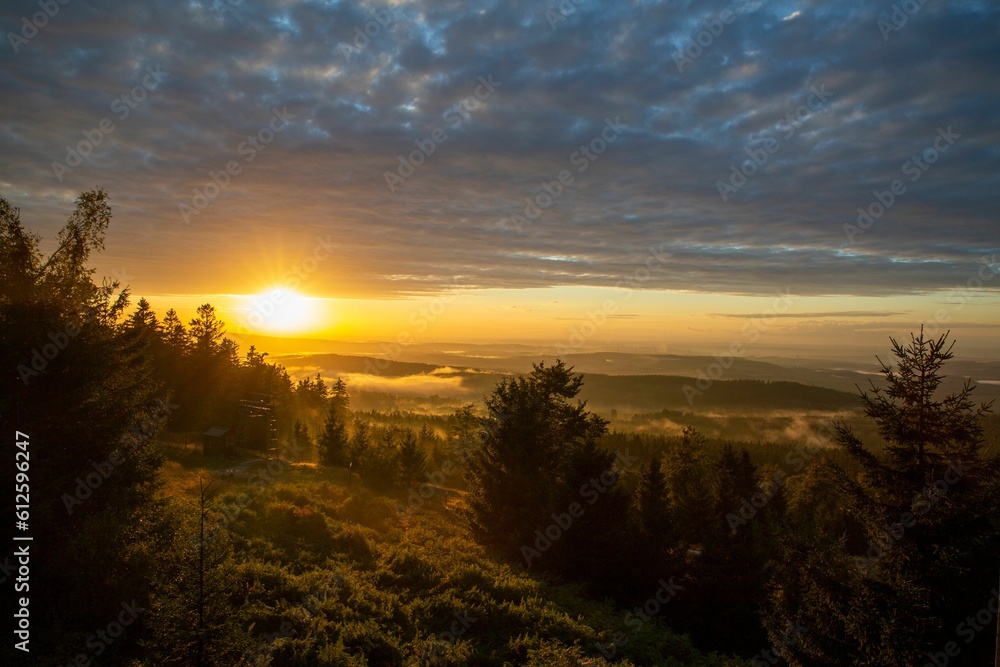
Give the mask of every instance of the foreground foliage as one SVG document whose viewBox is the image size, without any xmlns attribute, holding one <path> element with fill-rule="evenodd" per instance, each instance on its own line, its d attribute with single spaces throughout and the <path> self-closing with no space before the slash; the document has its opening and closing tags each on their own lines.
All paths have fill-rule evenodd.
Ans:
<svg viewBox="0 0 1000 667">
<path fill-rule="evenodd" d="M 462 499 L 439 490 L 420 507 L 405 509 L 396 498 L 342 485 L 340 475 L 302 464 L 286 470 L 269 486 L 233 483 L 215 499 L 216 515 L 231 536 L 233 574 L 229 593 L 214 600 L 211 614 L 230 617 L 230 631 L 255 638 L 243 660 L 226 663 L 301 666 L 350 665 L 609 665 L 602 653 L 614 653 L 612 664 L 707 665 L 737 664 L 699 653 L 689 641 L 653 619 L 636 630 L 624 624 L 625 616 L 607 604 L 588 600 L 572 587 L 547 584 L 491 557 L 465 530 L 459 511 Z M 169 490 L 174 495 L 186 495 L 193 507 L 197 494 L 195 471 L 178 470 Z M 616 632 L 626 632 L 630 640 L 611 651 L 609 647 Z M 135 665 L 157 665 L 161 646 Z M 152 625 L 172 619 L 170 608 L 151 616 Z"/>
</svg>

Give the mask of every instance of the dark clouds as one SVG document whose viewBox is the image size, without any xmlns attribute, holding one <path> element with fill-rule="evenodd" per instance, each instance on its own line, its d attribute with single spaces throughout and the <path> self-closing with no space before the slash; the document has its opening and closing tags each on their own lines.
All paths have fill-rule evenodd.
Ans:
<svg viewBox="0 0 1000 667">
<path fill-rule="evenodd" d="M 278 276 L 311 252 L 318 238 L 332 237 L 340 248 L 334 260 L 321 265 L 307 291 L 358 296 L 430 291 L 453 285 L 507 287 L 616 284 L 642 266 L 651 247 L 663 244 L 672 257 L 641 287 L 769 295 L 785 287 L 798 294 L 884 295 L 953 288 L 975 275 L 980 258 L 998 250 L 1000 9 L 988 2 L 927 3 L 886 41 L 876 22 L 892 12 L 891 2 L 602 3 L 583 0 L 552 29 L 546 3 L 423 2 L 394 5 L 314 2 L 71 2 L 16 53 L 7 38 L 0 51 L 0 193 L 22 208 L 24 222 L 52 235 L 80 191 L 100 184 L 111 191 L 116 213 L 106 261 L 129 267 L 147 291 L 236 291 L 262 266 Z M 569 169 L 575 181 L 520 231 L 501 224 Z M 438 128 L 448 137 L 393 193 L 383 176 Z M 58 180 L 51 167 L 107 117 L 116 125 L 84 162 Z M 897 178 L 907 187 L 882 217 L 851 240 L 843 229 Z M 726 7 L 737 7 L 735 18 L 679 73 L 675 55 Z M 184 221 L 179 210 L 231 160 L 242 168 L 206 209 Z M 724 202 L 716 185 L 770 139 L 778 149 Z M 948 127 L 961 136 L 914 182 L 902 169 Z M 147 67 L 161 67 L 168 79 L 120 120 L 111 103 L 141 85 Z M 274 109 L 284 109 L 295 118 L 249 161 L 240 144 L 266 127 Z M 573 153 L 600 136 L 608 118 L 628 126 L 596 161 L 573 162 Z M 37 3 L 4 3 L 0 24 L 15 35 Z M 479 78 L 490 76 L 500 84 L 485 102 L 474 103 Z M 367 45 L 356 37 L 367 26 L 375 35 Z M 830 94 L 817 104 L 817 88 Z"/>
</svg>

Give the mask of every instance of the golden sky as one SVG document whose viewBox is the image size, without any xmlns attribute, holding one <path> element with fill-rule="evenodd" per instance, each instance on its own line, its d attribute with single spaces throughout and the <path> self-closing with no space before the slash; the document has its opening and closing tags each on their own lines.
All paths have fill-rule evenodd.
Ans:
<svg viewBox="0 0 1000 667">
<path fill-rule="evenodd" d="M 711 10 L 698 3 L 592 3 L 553 23 L 544 4 L 391 2 L 377 11 L 363 2 L 133 2 L 114 9 L 115 21 L 97 20 L 88 3 L 68 3 L 39 34 L 0 53 L 0 192 L 49 246 L 82 190 L 107 188 L 115 214 L 98 274 L 117 275 L 162 312 L 173 305 L 188 318 L 199 303 L 212 302 L 231 325 L 270 334 L 343 340 L 514 341 L 601 346 L 631 343 L 674 349 L 746 343 L 748 355 L 771 346 L 859 346 L 877 351 L 923 324 L 954 331 L 962 352 L 1000 356 L 997 189 L 1000 90 L 995 81 L 997 7 L 990 3 L 926 3 L 900 30 L 880 30 L 881 5 L 859 0 L 811 5 L 795 2 L 740 3 L 719 35 L 703 33 Z M 264 295 L 278 288 L 298 293 L 270 314 Z M 9 5 L 7 24 L 20 24 L 20 10 Z"/>
</svg>

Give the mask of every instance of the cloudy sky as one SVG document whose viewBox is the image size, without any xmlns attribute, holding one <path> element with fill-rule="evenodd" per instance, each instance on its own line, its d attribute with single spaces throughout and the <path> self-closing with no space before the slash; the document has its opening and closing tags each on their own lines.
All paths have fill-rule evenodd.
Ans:
<svg viewBox="0 0 1000 667">
<path fill-rule="evenodd" d="M 749 341 L 748 325 L 766 314 L 759 340 L 869 341 L 904 335 L 923 322 L 954 329 L 981 349 L 1000 348 L 1000 265 L 990 263 L 1000 249 L 1000 8 L 991 2 L 661 2 L 304 2 L 256 0 L 120 3 L 72 0 L 63 5 L 16 0 L 0 8 L 0 195 L 20 207 L 23 222 L 51 240 L 81 191 L 100 185 L 111 193 L 115 217 L 98 269 L 122 278 L 161 309 L 213 300 L 232 318 L 278 332 L 279 320 L 247 316 L 261 302 L 240 298 L 283 286 L 326 301 L 302 302 L 293 320 L 335 337 L 394 338 L 404 330 L 423 340 L 568 340 L 587 321 L 587 341 Z"/>
</svg>

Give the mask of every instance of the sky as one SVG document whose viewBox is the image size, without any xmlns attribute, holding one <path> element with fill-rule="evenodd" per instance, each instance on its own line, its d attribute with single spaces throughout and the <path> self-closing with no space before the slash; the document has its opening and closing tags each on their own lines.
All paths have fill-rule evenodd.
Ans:
<svg viewBox="0 0 1000 667">
<path fill-rule="evenodd" d="M 495 342 L 529 340 L 576 349 L 643 342 L 674 352 L 694 343 L 714 348 L 794 345 L 885 347 L 889 336 L 904 337 L 924 324 L 934 331 L 952 330 L 968 354 L 1000 358 L 1000 113 L 1000 6 L 987 2 L 593 2 L 294 2 L 287 0 L 17 2 L 0 7 L 0 195 L 21 209 L 22 221 L 50 244 L 80 192 L 99 186 L 109 191 L 115 215 L 97 271 L 121 280 L 161 312 L 172 306 L 189 318 L 199 303 L 213 302 L 233 330 L 347 340 Z"/>
</svg>

